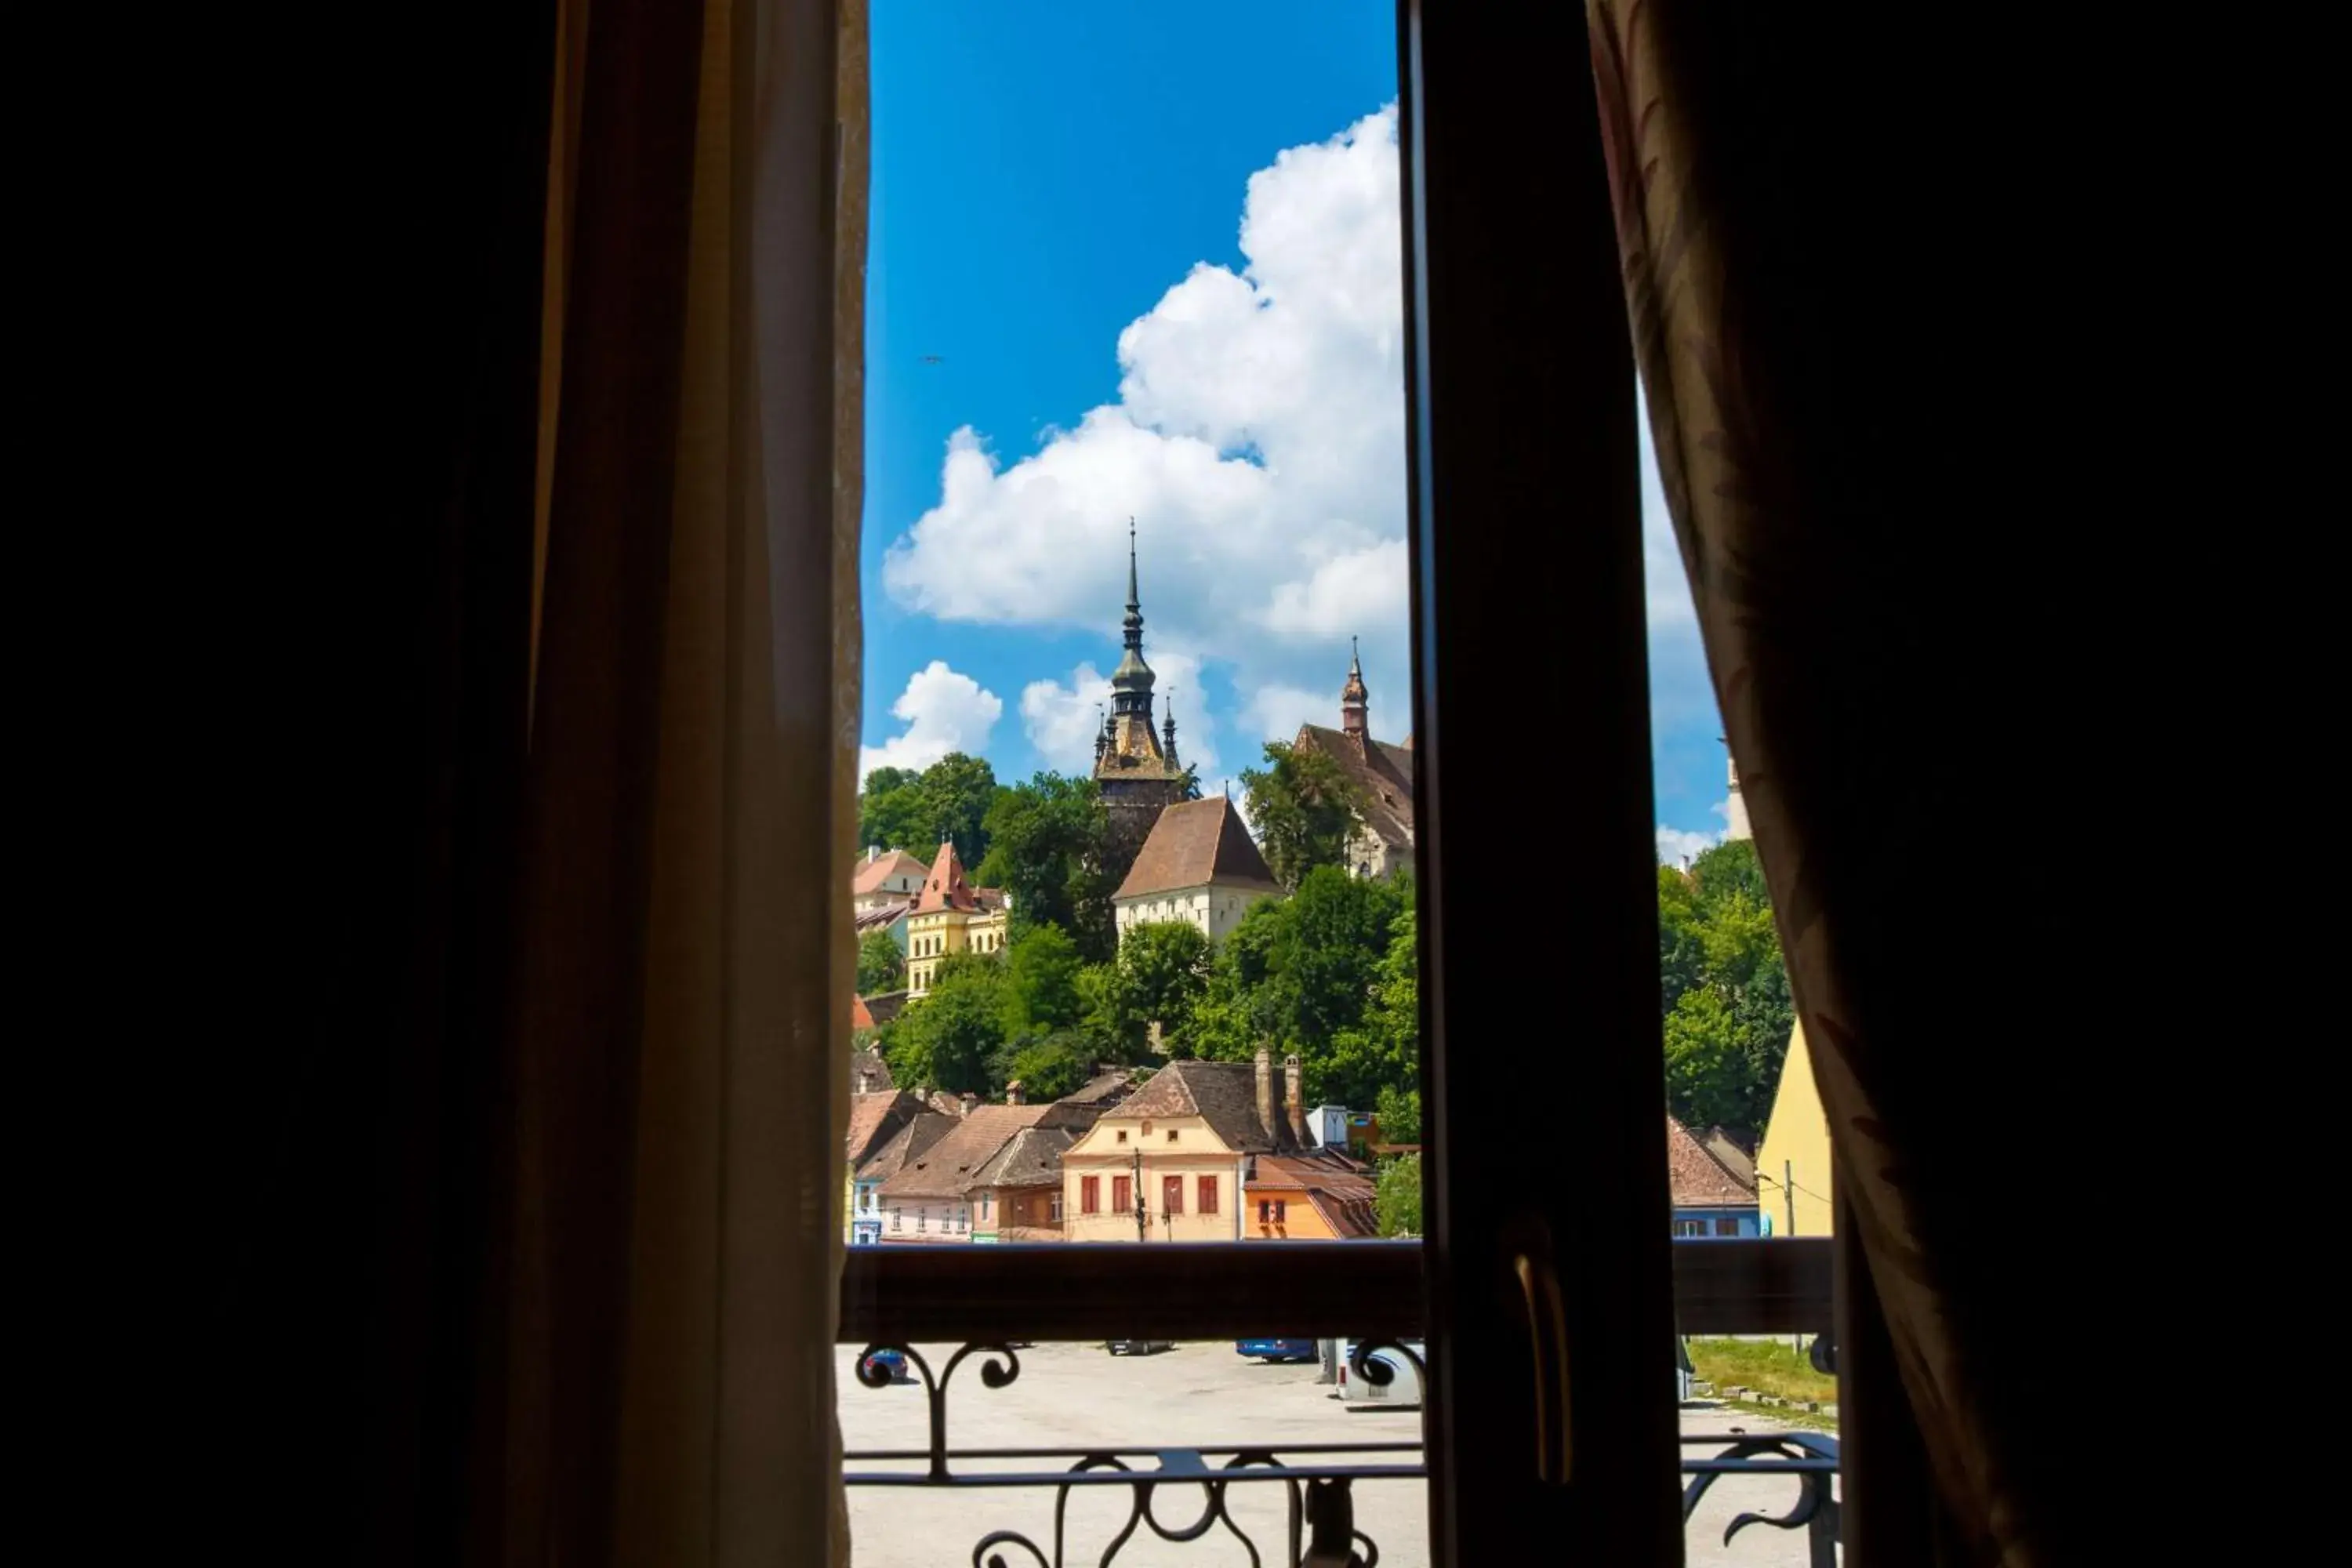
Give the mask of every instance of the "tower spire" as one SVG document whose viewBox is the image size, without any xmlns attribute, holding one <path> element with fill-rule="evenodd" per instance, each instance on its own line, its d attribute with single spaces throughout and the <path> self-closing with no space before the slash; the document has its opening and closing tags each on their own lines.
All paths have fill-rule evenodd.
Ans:
<svg viewBox="0 0 2352 1568">
<path fill-rule="evenodd" d="M 1177 766 L 1176 723 L 1173 713 L 1172 690 L 1165 698 L 1165 716 L 1163 725 L 1163 758 L 1171 768 Z"/>
<path fill-rule="evenodd" d="M 1151 707 L 1154 675 L 1143 657 L 1143 620 L 1139 602 L 1135 537 L 1135 519 L 1130 516 L 1129 583 L 1123 623 L 1124 651 L 1112 677 L 1114 717 L 1140 722 L 1143 748 L 1150 749 Z"/>
<path fill-rule="evenodd" d="M 1363 680 L 1356 638 L 1351 636 L 1351 656 L 1349 670 L 1342 693 L 1342 732 L 1361 738 L 1368 734 L 1368 691 Z"/>
</svg>

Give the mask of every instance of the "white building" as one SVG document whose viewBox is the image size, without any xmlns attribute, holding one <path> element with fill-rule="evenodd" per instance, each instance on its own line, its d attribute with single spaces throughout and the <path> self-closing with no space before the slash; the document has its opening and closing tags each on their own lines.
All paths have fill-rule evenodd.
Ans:
<svg viewBox="0 0 2352 1568">
<path fill-rule="evenodd" d="M 1231 802 L 1220 795 L 1169 805 L 1160 814 L 1114 899 L 1115 925 L 1121 942 L 1132 925 L 1182 921 L 1200 928 L 1213 942 L 1222 939 L 1255 903 L 1281 891 Z"/>
</svg>

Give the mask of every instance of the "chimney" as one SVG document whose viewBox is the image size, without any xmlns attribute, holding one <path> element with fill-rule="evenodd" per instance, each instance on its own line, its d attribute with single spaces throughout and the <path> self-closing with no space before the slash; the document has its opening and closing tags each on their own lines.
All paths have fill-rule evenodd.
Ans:
<svg viewBox="0 0 2352 1568">
<path fill-rule="evenodd" d="M 1303 1149 L 1309 1146 L 1303 1101 L 1302 1073 L 1301 1062 L 1298 1055 L 1291 1054 L 1285 1057 L 1285 1087 L 1289 1127 L 1295 1144 Z"/>
<path fill-rule="evenodd" d="M 1270 1138 L 1278 1141 L 1278 1121 L 1276 1112 L 1270 1048 L 1262 1045 L 1255 1055 L 1255 1102 L 1258 1121 Z"/>
<path fill-rule="evenodd" d="M 965 1091 L 960 1096 L 961 1114 L 969 1117 L 977 1107 L 977 1095 L 971 1091 Z"/>
<path fill-rule="evenodd" d="M 871 1069 L 861 1068 L 857 1075 L 857 1092 L 862 1093 L 871 1092 L 872 1076 Z"/>
<path fill-rule="evenodd" d="M 1017 1106 L 1024 1103 L 1024 1087 L 1020 1080 L 1013 1080 L 1008 1083 L 1006 1090 L 1006 1104 Z"/>
<path fill-rule="evenodd" d="M 878 859 L 881 850 L 879 845 L 868 845 L 865 861 L 870 865 Z"/>
</svg>

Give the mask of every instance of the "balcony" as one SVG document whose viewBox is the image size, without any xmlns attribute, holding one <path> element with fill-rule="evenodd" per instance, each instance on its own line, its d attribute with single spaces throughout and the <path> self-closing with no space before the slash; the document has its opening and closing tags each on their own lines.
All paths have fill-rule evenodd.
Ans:
<svg viewBox="0 0 2352 1568">
<path fill-rule="evenodd" d="M 1269 1331 L 1262 1301 L 1283 1300 L 1281 1332 L 1356 1341 L 1349 1377 L 1383 1383 L 1392 1366 L 1422 1373 L 1422 1248 L 1412 1243 L 1099 1247 L 1057 1245 L 856 1250 L 847 1258 L 840 1336 L 845 1467 L 861 1568 L 968 1561 L 979 1568 L 1092 1563 L 1425 1563 L 1427 1464 L 1414 1407 L 1349 1412 L 1315 1382 L 1318 1367 L 1261 1367 L 1234 1357 L 1233 1341 Z M 1832 1567 L 1838 1559 L 1838 1438 L 1700 1405 L 1685 1406 L 1679 1461 L 1688 1562 Z M 1824 1331 L 1831 1321 L 1826 1241 L 1697 1242 L 1675 1247 L 1677 1316 L 1686 1333 Z M 1177 1353 L 1113 1363 L 1102 1342 L 1136 1335 L 1181 1342 Z M 1458 1355 L 1456 1375 L 1504 1374 L 1506 1347 L 1490 1363 Z M 883 1345 L 902 1352 L 898 1374 L 865 1358 Z"/>
</svg>

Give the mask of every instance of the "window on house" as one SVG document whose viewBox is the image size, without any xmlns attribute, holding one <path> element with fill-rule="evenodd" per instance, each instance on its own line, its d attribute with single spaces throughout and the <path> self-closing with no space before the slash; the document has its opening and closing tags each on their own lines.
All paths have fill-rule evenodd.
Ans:
<svg viewBox="0 0 2352 1568">
<path fill-rule="evenodd" d="M 1116 1138 L 1117 1142 L 1123 1144 L 1129 1142 L 1129 1134 L 1125 1130 L 1117 1131 Z"/>
<path fill-rule="evenodd" d="M 1731 1217 L 1718 1217 L 1715 1222 L 1715 1234 L 1719 1237 L 1736 1237 L 1740 1233 L 1738 1219 Z"/>
<path fill-rule="evenodd" d="M 1050 1221 L 1058 1225 L 1064 1217 L 1064 1200 L 1060 1190 L 1055 1190 L 1049 1195 Z"/>
<path fill-rule="evenodd" d="M 1259 1225 L 1271 1224 L 1272 1207 L 1270 1201 L 1261 1199 L 1257 1205 L 1257 1218 Z"/>
<path fill-rule="evenodd" d="M 1673 1234 L 1679 1237 L 1704 1237 L 1706 1233 L 1706 1221 L 1697 1219 L 1678 1219 L 1674 1222 Z"/>
<path fill-rule="evenodd" d="M 1217 1213 L 1219 1208 L 1217 1177 L 1203 1174 L 1197 1178 L 1197 1207 L 1200 1214 L 1210 1215 Z"/>
<path fill-rule="evenodd" d="M 1112 1179 L 1112 1202 L 1114 1210 L 1124 1215 L 1131 1209 L 1134 1201 L 1130 1177 L 1121 1175 Z"/>
<path fill-rule="evenodd" d="M 927 1230 L 928 1214 L 927 1209 L 919 1209 L 917 1228 L 919 1233 Z"/>
<path fill-rule="evenodd" d="M 1081 1212 L 1087 1215 L 1097 1214 L 1100 1208 L 1099 1196 L 1100 1177 L 1089 1175 L 1081 1178 Z"/>
<path fill-rule="evenodd" d="M 895 1231 L 899 1231 L 903 1229 L 903 1212 L 895 1208 L 890 1211 L 891 1228 Z"/>
<path fill-rule="evenodd" d="M 1273 1201 L 1273 1221 L 1277 1225 L 1285 1224 L 1286 1220 L 1286 1200 L 1276 1199 Z"/>
<path fill-rule="evenodd" d="M 1173 1215 L 1184 1213 L 1183 1194 L 1183 1180 L 1181 1176 L 1168 1176 L 1163 1178 L 1162 1185 L 1163 1213 Z"/>
<path fill-rule="evenodd" d="M 1166 1132 L 1166 1142 L 1172 1143 L 1178 1142 L 1179 1136 L 1179 1130 L 1171 1129 Z"/>
<path fill-rule="evenodd" d="M 984 1193 L 982 1199 L 981 1208 L 982 1221 L 986 1222 L 991 1216 L 992 1213 L 992 1194 Z"/>
</svg>

